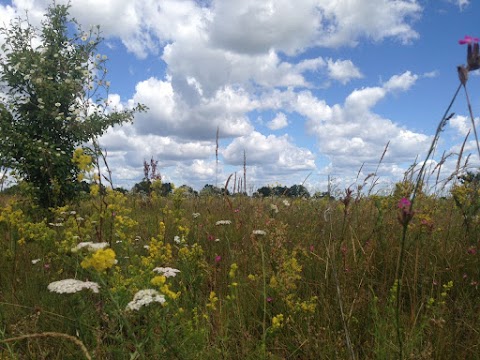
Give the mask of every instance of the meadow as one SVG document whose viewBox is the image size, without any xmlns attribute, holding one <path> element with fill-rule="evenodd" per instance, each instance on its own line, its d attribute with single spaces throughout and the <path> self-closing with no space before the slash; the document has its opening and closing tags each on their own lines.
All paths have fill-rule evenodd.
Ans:
<svg viewBox="0 0 480 360">
<path fill-rule="evenodd" d="M 278 197 L 258 198 L 243 196 L 187 196 L 181 189 L 168 196 L 125 194 L 109 189 L 104 192 L 93 190 L 79 201 L 44 212 L 26 198 L 4 195 L 0 203 L 0 359 L 392 359 L 402 357 L 408 359 L 480 359 L 480 308 L 478 287 L 480 280 L 478 196 L 479 182 L 469 182 L 458 182 L 446 196 L 417 193 L 414 210 L 405 206 L 412 189 L 412 182 L 398 183 L 394 192 L 386 196 L 368 195 L 357 189 L 344 190 L 338 198 L 313 199 Z"/>
</svg>

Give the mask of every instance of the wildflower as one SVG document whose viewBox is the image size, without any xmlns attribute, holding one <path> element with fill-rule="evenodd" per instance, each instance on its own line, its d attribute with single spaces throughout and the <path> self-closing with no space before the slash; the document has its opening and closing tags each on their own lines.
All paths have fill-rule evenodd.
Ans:
<svg viewBox="0 0 480 360">
<path fill-rule="evenodd" d="M 468 75 L 468 71 L 476 70 L 480 68 L 480 57 L 479 38 L 473 37 L 467 35 L 462 39 L 459 40 L 459 44 L 463 45 L 467 44 L 467 65 L 466 69 L 461 66 L 458 67 L 459 71 L 460 76 L 460 68 L 465 69 L 464 73 Z M 464 82 L 461 83 L 464 84 Z"/>
<path fill-rule="evenodd" d="M 270 209 L 274 214 L 275 212 L 275 214 L 279 212 L 278 206 L 275 204 L 270 204 Z"/>
<path fill-rule="evenodd" d="M 41 261 L 41 259 L 37 258 L 39 259 L 35 259 L 31 260 L 31 263 L 34 265 Z"/>
<path fill-rule="evenodd" d="M 231 224 L 231 220 L 220 220 L 216 222 L 216 226 L 223 225 L 229 225 Z"/>
<path fill-rule="evenodd" d="M 111 249 L 100 249 L 88 257 L 84 259 L 81 263 L 82 268 L 87 268 L 92 267 L 96 270 L 101 272 L 112 267 L 116 264 L 117 260 L 115 259 L 116 253 Z"/>
<path fill-rule="evenodd" d="M 252 234 L 254 235 L 265 236 L 266 234 L 267 233 L 263 230 L 253 230 Z"/>
<path fill-rule="evenodd" d="M 73 248 L 70 250 L 74 253 L 77 252 L 82 249 L 85 248 L 90 252 L 94 252 L 101 249 L 104 249 L 110 245 L 106 242 L 97 243 L 89 242 L 81 242 L 78 244 Z"/>
<path fill-rule="evenodd" d="M 198 218 L 200 215 L 200 213 L 196 212 L 197 213 L 193 213 L 192 216 L 194 219 Z"/>
<path fill-rule="evenodd" d="M 406 198 L 403 198 L 399 201 L 398 206 L 400 209 L 404 209 L 407 208 L 411 206 L 411 204 L 410 200 Z"/>
<path fill-rule="evenodd" d="M 215 258 L 215 263 L 219 263 L 221 261 L 222 257 L 219 255 L 218 254 Z"/>
<path fill-rule="evenodd" d="M 467 253 L 471 255 L 475 255 L 477 253 L 477 249 L 473 246 L 471 246 L 467 251 Z"/>
<path fill-rule="evenodd" d="M 181 272 L 180 270 L 169 267 L 158 267 L 152 270 L 155 272 L 160 273 L 164 275 L 166 277 L 175 277 L 177 273 Z"/>
<path fill-rule="evenodd" d="M 61 103 L 57 102 L 55 104 L 56 107 L 60 107 L 61 105 Z"/>
<path fill-rule="evenodd" d="M 143 306 L 148 305 L 153 302 L 157 302 L 161 304 L 165 303 L 165 296 L 160 294 L 159 292 L 153 289 L 145 289 L 137 292 L 134 296 L 133 301 L 129 302 L 126 307 L 126 310 L 139 310 Z"/>
<path fill-rule="evenodd" d="M 272 297 L 268 297 L 267 296 L 266 301 L 269 303 L 273 302 L 273 298 Z"/>
<path fill-rule="evenodd" d="M 406 198 L 403 198 L 399 201 L 398 206 L 401 211 L 398 217 L 399 222 L 404 226 L 407 226 L 411 219 L 413 218 L 414 212 L 410 210 L 411 204 L 410 200 Z"/>
<path fill-rule="evenodd" d="M 278 329 L 283 327 L 284 323 L 284 318 L 283 314 L 278 314 L 272 318 L 272 328 L 274 329 Z"/>
<path fill-rule="evenodd" d="M 290 202 L 286 199 L 285 200 L 284 198 L 283 203 L 286 207 L 289 207 L 290 206 Z"/>
<path fill-rule="evenodd" d="M 97 283 L 88 281 L 86 282 L 74 279 L 63 279 L 65 280 L 56 281 L 49 284 L 46 288 L 51 292 L 55 292 L 60 294 L 65 293 L 75 293 L 80 291 L 84 289 L 88 289 L 93 291 L 94 293 L 98 293 L 100 287 Z"/>
</svg>

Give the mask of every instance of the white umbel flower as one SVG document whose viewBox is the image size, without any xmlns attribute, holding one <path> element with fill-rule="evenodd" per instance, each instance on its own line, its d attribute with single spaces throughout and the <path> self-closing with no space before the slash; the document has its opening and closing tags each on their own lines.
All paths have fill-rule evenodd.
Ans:
<svg viewBox="0 0 480 360">
<path fill-rule="evenodd" d="M 223 225 L 229 225 L 231 224 L 231 220 L 220 220 L 216 222 L 216 226 Z"/>
<path fill-rule="evenodd" d="M 253 230 L 253 235 L 265 236 L 266 234 L 267 233 L 263 230 Z"/>
<path fill-rule="evenodd" d="M 75 253 L 84 248 L 85 248 L 90 252 L 94 252 L 98 250 L 104 249 L 109 246 L 109 243 L 105 242 L 96 243 L 90 242 L 80 242 L 80 243 L 75 246 L 75 247 L 70 250 Z"/>
<path fill-rule="evenodd" d="M 145 289 L 137 292 L 134 296 L 133 301 L 129 302 L 126 307 L 126 310 L 134 310 L 138 311 L 142 306 L 148 305 L 153 302 L 157 302 L 161 304 L 165 303 L 165 296 L 160 294 L 154 289 Z"/>
<path fill-rule="evenodd" d="M 180 270 L 169 267 L 158 267 L 154 269 L 153 270 L 153 271 L 163 275 L 168 278 L 169 277 L 175 277 L 178 272 L 179 274 Z"/>
<path fill-rule="evenodd" d="M 47 288 L 50 292 L 53 292 L 61 294 L 66 293 L 75 293 L 80 291 L 86 289 L 93 291 L 94 293 L 98 293 L 100 287 L 97 283 L 88 281 L 86 282 L 80 280 L 72 279 L 63 279 L 65 280 L 56 281 L 49 284 Z"/>
</svg>

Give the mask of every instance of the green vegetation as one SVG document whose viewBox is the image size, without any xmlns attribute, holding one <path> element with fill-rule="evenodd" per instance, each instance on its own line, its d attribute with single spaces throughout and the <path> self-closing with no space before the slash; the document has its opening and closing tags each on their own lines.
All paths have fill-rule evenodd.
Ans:
<svg viewBox="0 0 480 360">
<path fill-rule="evenodd" d="M 91 357 L 97 359 L 205 359 L 210 358 L 241 359 L 313 359 L 354 358 L 397 358 L 398 350 L 395 314 L 397 291 L 396 270 L 401 241 L 405 200 L 396 196 L 365 196 L 349 192 L 341 200 L 270 197 L 264 198 L 213 196 L 186 197 L 183 190 L 175 190 L 169 196 L 125 194 L 107 189 L 104 193 L 95 191 L 78 204 L 54 209 L 54 222 L 38 217 L 27 198 L 2 196 L 0 212 L 0 353 L 2 359 L 44 358 L 55 359 L 82 359 L 86 356 L 74 339 L 79 339 Z M 472 182 L 467 181 L 454 188 L 455 196 L 443 198 L 421 194 L 417 196 L 415 213 L 408 225 L 403 269 L 400 278 L 400 322 L 405 357 L 419 359 L 477 358 L 480 344 L 478 306 L 480 221 L 477 215 L 469 213 L 469 227 L 465 227 L 465 208 L 471 201 L 458 195 L 472 190 Z M 58 293 L 47 290 L 50 283 L 65 279 L 75 279 L 99 284 L 98 294 L 89 288 L 73 293 Z M 132 302 L 136 292 L 152 288 L 145 307 Z M 178 269 L 175 277 L 161 271 L 158 267 Z M 82 241 L 101 245 L 86 245 L 78 249 Z"/>
<path fill-rule="evenodd" d="M 40 30 L 20 19 L 0 31 L 5 38 L 0 59 L 0 79 L 6 86 L 6 93 L 2 96 L 0 106 L 0 166 L 16 170 L 16 174 L 23 180 L 42 207 L 46 208 L 63 204 L 77 195 L 79 190 L 78 175 L 83 171 L 81 162 L 71 160 L 74 151 L 88 142 L 93 142 L 91 152 L 98 152 L 95 140 L 111 126 L 132 120 L 135 112 L 144 110 L 143 106 L 120 111 L 108 107 L 108 93 L 110 84 L 106 79 L 106 56 L 97 53 L 97 47 L 101 40 L 98 28 L 86 32 L 77 26 L 74 20 L 68 18 L 68 7 L 61 5 L 50 6 Z"/>
</svg>

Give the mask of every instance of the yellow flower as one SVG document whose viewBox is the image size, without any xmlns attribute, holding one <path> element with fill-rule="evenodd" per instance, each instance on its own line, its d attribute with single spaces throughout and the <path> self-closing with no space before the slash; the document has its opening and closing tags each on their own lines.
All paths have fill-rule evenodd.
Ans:
<svg viewBox="0 0 480 360">
<path fill-rule="evenodd" d="M 111 248 L 106 249 L 102 249 L 97 251 L 91 255 L 85 258 L 81 263 L 82 268 L 87 268 L 91 267 L 100 272 L 110 268 L 114 266 L 116 262 L 115 256 L 116 256 L 115 252 Z"/>
<path fill-rule="evenodd" d="M 284 325 L 284 318 L 283 314 L 278 314 L 272 318 L 272 329 L 279 329 L 283 327 Z"/>
</svg>

